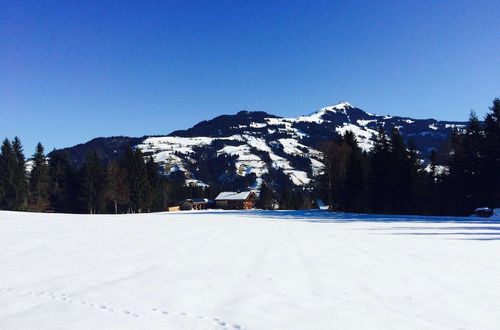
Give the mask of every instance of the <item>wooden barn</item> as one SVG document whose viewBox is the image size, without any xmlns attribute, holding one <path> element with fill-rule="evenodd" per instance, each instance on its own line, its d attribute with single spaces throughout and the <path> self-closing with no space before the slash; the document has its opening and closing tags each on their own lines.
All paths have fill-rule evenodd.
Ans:
<svg viewBox="0 0 500 330">
<path fill-rule="evenodd" d="M 199 198 L 195 198 L 193 199 L 187 199 L 180 204 L 180 210 L 202 210 L 211 208 L 214 204 L 212 200 Z"/>
<path fill-rule="evenodd" d="M 217 208 L 226 209 L 233 209 L 240 210 L 244 209 L 246 210 L 253 209 L 257 200 L 257 196 L 255 192 L 251 191 L 244 191 L 242 192 L 222 192 L 216 197 L 215 202 Z"/>
</svg>

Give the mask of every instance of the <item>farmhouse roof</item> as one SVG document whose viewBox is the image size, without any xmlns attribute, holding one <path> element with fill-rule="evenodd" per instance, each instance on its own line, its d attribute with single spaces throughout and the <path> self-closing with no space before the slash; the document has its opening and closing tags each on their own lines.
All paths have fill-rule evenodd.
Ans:
<svg viewBox="0 0 500 330">
<path fill-rule="evenodd" d="M 222 192 L 217 196 L 215 200 L 245 200 L 249 197 L 251 193 L 254 193 L 251 191 L 243 191 L 241 192 Z"/>
</svg>

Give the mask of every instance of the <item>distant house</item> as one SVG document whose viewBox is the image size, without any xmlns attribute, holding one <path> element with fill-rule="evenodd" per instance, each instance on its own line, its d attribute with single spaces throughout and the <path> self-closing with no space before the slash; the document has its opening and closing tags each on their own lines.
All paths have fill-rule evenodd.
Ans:
<svg viewBox="0 0 500 330">
<path fill-rule="evenodd" d="M 216 207 L 223 209 L 244 209 L 246 210 L 254 208 L 257 198 L 256 192 L 250 191 L 244 191 L 242 192 L 222 192 L 215 198 Z"/>
<path fill-rule="evenodd" d="M 196 198 L 192 199 L 187 199 L 180 204 L 180 210 L 202 210 L 207 209 L 213 206 L 214 202 L 212 200 L 199 198 Z"/>
<path fill-rule="evenodd" d="M 170 206 L 172 207 L 168 207 L 168 211 L 171 212 L 179 211 L 180 210 L 180 206 Z"/>
</svg>

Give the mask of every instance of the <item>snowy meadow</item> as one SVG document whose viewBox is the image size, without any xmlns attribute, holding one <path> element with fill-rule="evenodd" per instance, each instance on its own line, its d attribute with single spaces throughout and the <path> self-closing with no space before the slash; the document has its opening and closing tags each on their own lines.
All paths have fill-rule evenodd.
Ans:
<svg viewBox="0 0 500 330">
<path fill-rule="evenodd" d="M 218 211 L 117 215 L 83 215 L 0 212 L 0 329 L 498 329 L 500 322 L 500 221 L 475 218 L 440 218 L 434 217 L 333 214 L 316 211 Z"/>
</svg>

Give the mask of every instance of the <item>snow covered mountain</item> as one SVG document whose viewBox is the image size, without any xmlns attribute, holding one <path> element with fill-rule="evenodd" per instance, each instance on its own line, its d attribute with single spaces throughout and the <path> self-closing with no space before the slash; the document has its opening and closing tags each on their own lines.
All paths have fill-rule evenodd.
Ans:
<svg viewBox="0 0 500 330">
<path fill-rule="evenodd" d="M 414 142 L 424 158 L 428 156 L 432 149 L 439 149 L 450 135 L 454 127 L 463 127 L 466 123 L 458 122 L 439 121 L 432 119 L 416 119 L 394 116 L 381 116 L 368 113 L 346 102 L 342 102 L 335 105 L 323 108 L 309 115 L 292 118 L 285 118 L 257 111 L 241 111 L 234 115 L 223 115 L 207 121 L 203 121 L 186 130 L 175 131 L 167 136 L 145 137 L 141 139 L 117 138 L 104 138 L 101 142 L 106 146 L 101 153 L 104 159 L 115 157 L 109 154 L 110 149 L 106 141 L 113 145 L 113 153 L 118 154 L 121 149 L 127 146 L 138 147 L 146 156 L 150 156 L 160 164 L 164 173 L 195 185 L 215 184 L 234 189 L 259 186 L 263 179 L 271 179 L 275 182 L 290 183 L 297 185 L 307 185 L 314 175 L 321 173 L 323 169 L 322 156 L 320 149 L 321 143 L 347 131 L 354 132 L 361 147 L 367 151 L 372 147 L 378 125 L 384 125 L 388 131 L 397 126 L 405 138 Z M 79 146 L 79 157 L 86 148 L 84 144 Z M 96 144 L 93 139 L 89 144 Z"/>
</svg>

